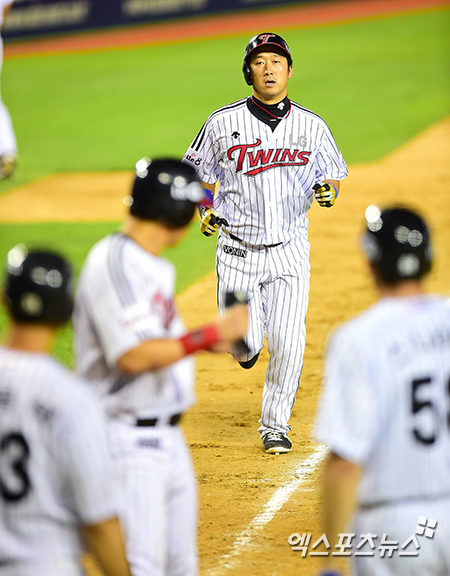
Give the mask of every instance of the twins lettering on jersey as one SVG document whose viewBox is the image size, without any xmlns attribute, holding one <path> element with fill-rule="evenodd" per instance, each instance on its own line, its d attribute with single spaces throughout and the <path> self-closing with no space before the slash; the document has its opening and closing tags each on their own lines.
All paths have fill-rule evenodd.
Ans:
<svg viewBox="0 0 450 576">
<path fill-rule="evenodd" d="M 244 164 L 252 169 L 243 173 L 246 175 L 253 176 L 271 168 L 287 166 L 302 166 L 308 163 L 311 151 L 302 151 L 298 149 L 270 149 L 266 151 L 262 150 L 252 150 L 261 144 L 261 140 L 257 139 L 256 143 L 252 144 L 241 144 L 231 147 L 227 153 L 228 160 L 235 160 L 237 155 L 237 166 L 236 171 L 239 172 L 243 169 Z"/>
<path fill-rule="evenodd" d="M 265 150 L 254 150 L 262 143 L 259 138 L 254 144 L 238 144 L 228 149 L 227 154 L 228 159 L 236 161 L 236 173 L 245 169 L 244 175 L 250 176 L 254 176 L 271 168 L 297 166 L 303 166 L 308 164 L 311 151 L 300 150 L 297 148 L 292 149 L 286 148 L 281 148 Z M 203 162 L 201 157 L 192 152 L 185 155 L 185 159 L 197 166 Z"/>
</svg>

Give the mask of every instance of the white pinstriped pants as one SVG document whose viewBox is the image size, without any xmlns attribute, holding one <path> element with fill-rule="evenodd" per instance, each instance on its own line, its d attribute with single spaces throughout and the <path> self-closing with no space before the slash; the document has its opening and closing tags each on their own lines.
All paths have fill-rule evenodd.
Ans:
<svg viewBox="0 0 450 576">
<path fill-rule="evenodd" d="M 197 487 L 191 457 L 181 429 L 177 426 L 138 427 L 113 421 L 110 425 L 110 443 L 115 466 L 116 478 L 123 500 L 120 518 L 124 531 L 127 556 L 133 576 L 197 576 Z"/>
<path fill-rule="evenodd" d="M 251 351 L 247 357 L 235 357 L 239 360 L 248 360 L 262 349 L 267 335 L 269 359 L 263 392 L 262 407 L 259 432 L 261 436 L 269 430 L 277 430 L 287 434 L 291 428 L 288 424 L 302 372 L 306 335 L 305 321 L 309 297 L 310 265 L 309 256 L 309 242 L 306 236 L 294 239 L 286 244 L 274 247 L 254 246 L 233 240 L 222 230 L 218 239 L 216 257 L 217 287 L 217 297 L 219 312 L 224 310 L 224 296 L 227 291 L 245 291 L 249 298 L 249 326 L 246 341 Z"/>
</svg>

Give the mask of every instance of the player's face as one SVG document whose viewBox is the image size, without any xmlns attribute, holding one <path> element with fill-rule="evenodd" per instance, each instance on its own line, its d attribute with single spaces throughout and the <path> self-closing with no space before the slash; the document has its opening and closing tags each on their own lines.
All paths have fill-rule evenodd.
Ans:
<svg viewBox="0 0 450 576">
<path fill-rule="evenodd" d="M 279 102 L 285 98 L 287 94 L 287 83 L 292 74 L 292 66 L 289 66 L 286 57 L 275 52 L 265 52 L 261 51 L 252 57 L 249 64 L 252 76 L 253 86 L 253 95 L 261 101 L 267 104 L 274 104 Z"/>
</svg>

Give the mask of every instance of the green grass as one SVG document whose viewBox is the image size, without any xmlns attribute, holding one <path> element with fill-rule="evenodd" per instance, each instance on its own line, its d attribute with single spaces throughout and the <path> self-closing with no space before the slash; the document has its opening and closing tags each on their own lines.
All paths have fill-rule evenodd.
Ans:
<svg viewBox="0 0 450 576">
<path fill-rule="evenodd" d="M 98 53 L 24 58 L 5 61 L 2 76 L 2 93 L 13 118 L 20 150 L 20 166 L 12 186 L 57 172 L 113 170 L 129 170 L 142 155 L 182 155 L 208 115 L 216 108 L 250 94 L 241 74 L 242 55 L 248 36 Z M 352 163 L 376 160 L 393 150 L 419 131 L 450 113 L 450 45 L 448 38 L 450 11 L 441 10 L 417 14 L 333 26 L 283 31 L 294 56 L 294 74 L 289 87 L 289 97 L 321 114 L 327 120 L 348 162 Z M 0 191 L 8 189 L 9 184 L 0 184 Z"/>
<path fill-rule="evenodd" d="M 19 243 L 23 243 L 30 249 L 45 249 L 54 250 L 64 254 L 71 264 L 77 279 L 83 262 L 92 245 L 105 235 L 117 231 L 120 226 L 118 222 L 109 223 L 65 224 L 60 223 L 42 224 L 17 224 L 1 225 L 0 248 L 0 262 L 5 262 L 7 253 L 12 247 Z M 176 293 L 180 293 L 192 284 L 209 273 L 214 265 L 215 243 L 214 239 L 209 239 L 198 233 L 198 222 L 193 222 L 189 228 L 184 241 L 177 246 L 164 251 L 162 255 L 172 262 L 178 270 L 185 271 L 177 277 Z M 54 355 L 70 367 L 73 361 L 72 342 L 72 331 L 70 327 L 66 327 L 58 335 L 55 341 Z M 5 329 L 7 319 L 5 312 L 0 309 L 0 338 Z"/>
<path fill-rule="evenodd" d="M 250 93 L 241 73 L 242 54 L 250 34 L 214 40 L 87 54 L 23 58 L 5 61 L 2 73 L 2 96 L 11 113 L 19 144 L 19 167 L 12 181 L 0 183 L 0 194 L 16 186 L 59 172 L 130 170 L 141 156 L 182 155 L 208 115 L 215 109 Z M 324 27 L 279 31 L 287 39 L 294 57 L 294 73 L 289 85 L 289 97 L 326 118 L 348 164 L 376 161 L 401 145 L 431 124 L 450 114 L 450 10 L 437 11 Z M 10 247 L 19 242 L 58 248 L 71 259 L 77 273 L 87 252 L 94 242 L 117 227 L 118 223 L 62 224 L 0 225 L 0 263 Z M 181 246 L 164 254 L 176 264 L 178 272 L 178 292 L 214 269 L 214 239 L 207 239 L 198 233 L 198 224 L 194 224 Z M 55 354 L 71 365 L 71 332 L 68 328 L 56 342 Z"/>
<path fill-rule="evenodd" d="M 120 222 L 104 222 L 102 223 L 62 223 L 32 224 L 4 224 L 0 226 L 0 262 L 5 262 L 7 253 L 15 244 L 23 243 L 30 249 L 46 249 L 55 250 L 61 253 L 71 262 L 74 272 L 77 277 L 86 256 L 93 244 L 109 233 L 117 231 L 120 227 Z M 184 291 L 187 287 L 209 273 L 214 265 L 215 243 L 214 239 L 208 239 L 198 232 L 198 222 L 193 222 L 189 228 L 187 234 L 182 243 L 163 252 L 163 256 L 170 260 L 177 269 L 184 269 L 183 273 L 178 275 L 176 289 L 177 293 Z"/>
</svg>

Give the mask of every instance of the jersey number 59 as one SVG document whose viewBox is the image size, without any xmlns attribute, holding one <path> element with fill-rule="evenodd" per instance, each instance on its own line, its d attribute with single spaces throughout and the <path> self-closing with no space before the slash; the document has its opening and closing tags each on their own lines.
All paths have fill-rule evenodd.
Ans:
<svg viewBox="0 0 450 576">
<path fill-rule="evenodd" d="M 414 416 L 429 414 L 432 425 L 431 429 L 426 431 L 417 425 L 413 428 L 412 433 L 416 440 L 423 444 L 430 445 L 434 443 L 438 438 L 440 432 L 442 419 L 440 415 L 440 408 L 437 401 L 431 398 L 431 392 L 434 382 L 429 376 L 424 378 L 413 380 L 411 384 L 411 409 Z M 450 410 L 446 416 L 446 426 L 450 431 Z M 447 384 L 447 395 L 450 399 L 450 378 Z"/>
</svg>

